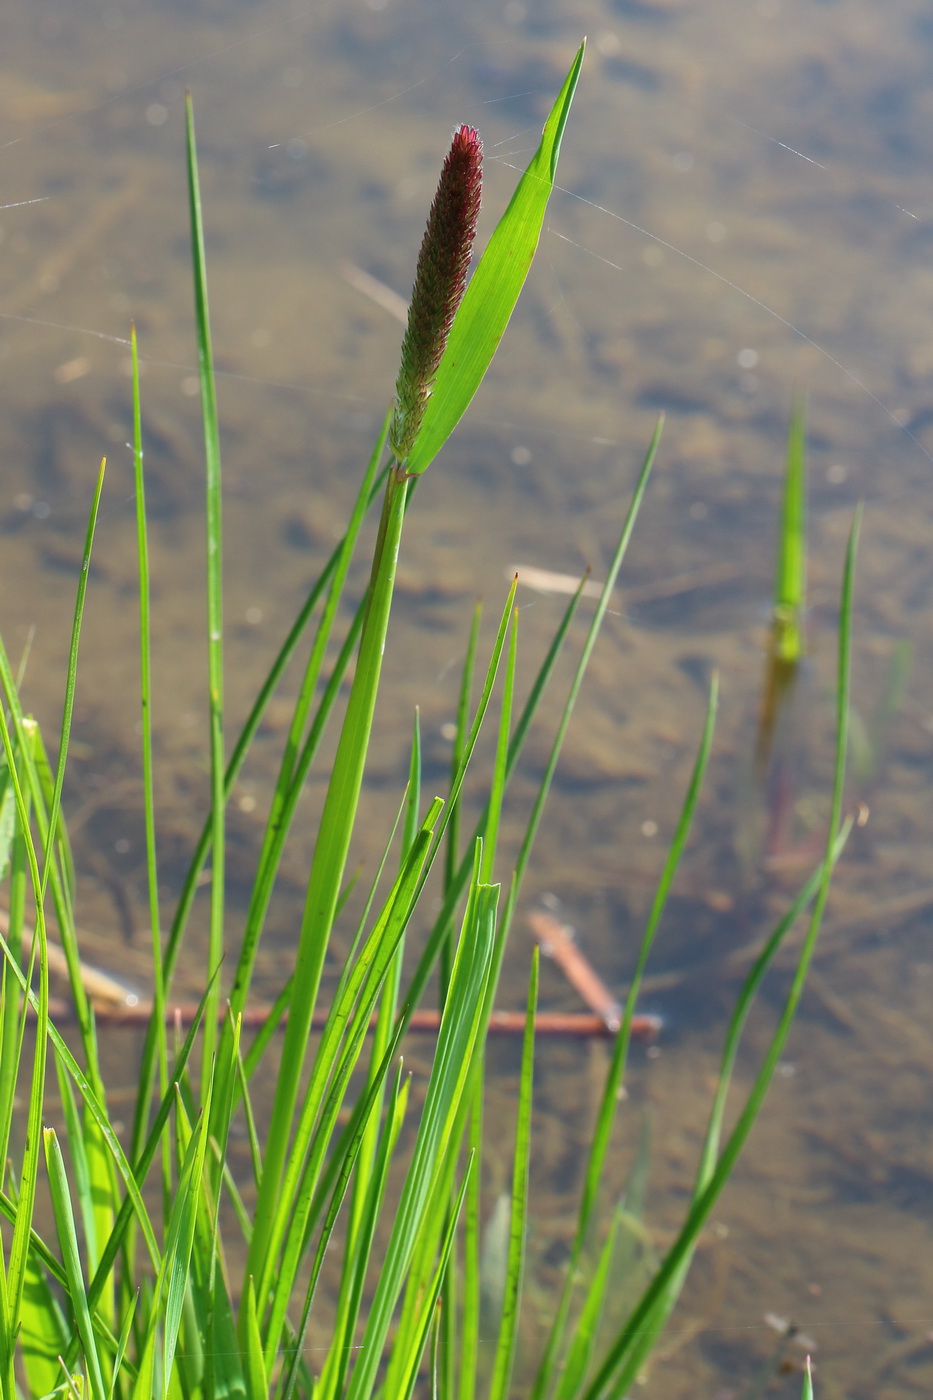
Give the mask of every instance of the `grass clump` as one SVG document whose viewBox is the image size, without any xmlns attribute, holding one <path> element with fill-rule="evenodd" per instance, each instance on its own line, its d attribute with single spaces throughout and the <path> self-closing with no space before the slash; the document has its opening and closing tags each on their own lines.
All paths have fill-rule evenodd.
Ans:
<svg viewBox="0 0 933 1400">
<path fill-rule="evenodd" d="M 0 1306 L 0 1394 L 176 1400 L 405 1397 L 416 1393 L 502 1400 L 514 1390 L 529 1203 L 537 962 L 532 962 L 517 1104 L 507 1231 L 495 1319 L 484 1322 L 480 1231 L 484 1049 L 503 952 L 559 751 L 658 450 L 660 424 L 648 448 L 556 730 L 515 867 L 504 887 L 497 873 L 500 818 L 510 780 L 584 591 L 573 597 L 526 697 L 516 696 L 517 635 L 512 586 L 488 658 L 479 659 L 476 627 L 467 650 L 452 771 L 444 797 L 422 794 L 417 725 L 408 782 L 326 1012 L 318 1006 L 323 962 L 347 895 L 346 862 L 361 796 L 403 525 L 414 487 L 460 419 L 492 359 L 534 255 L 583 54 L 581 46 L 545 126 L 540 144 L 468 285 L 464 286 L 479 196 L 479 138 L 471 127 L 457 131 L 425 237 L 396 394 L 366 468 L 346 532 L 314 584 L 232 748 L 224 723 L 221 465 L 193 116 L 188 106 L 188 160 L 197 335 L 205 438 L 211 806 L 171 923 L 163 930 L 159 905 L 150 698 L 148 559 L 138 372 L 133 375 L 140 588 L 143 766 L 152 935 L 152 999 L 130 1131 L 117 1133 L 99 1060 L 98 1029 L 84 987 L 74 916 L 74 871 L 61 808 L 85 589 L 104 471 L 94 495 L 75 614 L 62 729 L 53 767 L 0 645 L 0 859 L 10 898 L 0 1006 L 0 1133 L 5 1161 Z M 589 1153 L 565 1282 L 535 1368 L 525 1358 L 521 1392 L 539 1400 L 624 1396 L 642 1369 L 678 1297 L 697 1241 L 759 1111 L 796 1009 L 845 826 L 841 817 L 854 533 L 843 588 L 836 775 L 827 854 L 762 948 L 730 1021 L 692 1199 L 679 1233 L 623 1327 L 605 1344 L 603 1317 L 620 1232 L 611 1221 L 593 1261 L 600 1195 L 642 974 L 686 843 L 712 744 L 717 695 L 714 683 L 692 778 L 658 887 L 612 1054 Z M 262 1029 L 248 1041 L 243 1028 L 263 926 L 296 805 L 329 725 L 337 729 L 292 971 Z M 235 931 L 224 890 L 225 804 L 285 666 L 304 653 L 304 671 L 282 752 L 247 911 Z M 792 924 L 809 905 L 809 922 L 784 1010 L 735 1125 L 725 1133 L 724 1110 L 742 1027 L 764 974 Z M 185 1037 L 168 1031 L 171 990 L 199 883 L 210 883 L 208 969 L 198 1013 Z M 443 999 L 430 1079 L 417 1116 L 398 1049 L 436 971 Z M 483 813 L 468 842 L 460 840 L 460 797 L 482 725 L 495 728 L 495 751 Z M 335 621 L 364 520 L 382 497 L 368 590 L 341 638 Z M 67 1043 L 50 1013 L 48 921 L 61 937 L 76 1014 L 77 1048 Z M 432 871 L 441 887 L 440 911 L 413 966 L 404 941 Z M 311 1354 L 305 1344 L 328 1254 L 330 1345 Z M 45 1125 L 46 1065 L 54 1066 L 66 1130 L 64 1139 Z M 233 1179 L 228 1154 L 234 1124 L 250 1142 L 248 1179 Z M 258 1074 L 276 1077 L 268 1129 L 258 1127 L 254 1093 Z M 403 1129 L 412 1140 L 401 1179 L 397 1167 Z M 287 1015 L 280 1055 L 274 1049 L 276 1028 Z"/>
</svg>

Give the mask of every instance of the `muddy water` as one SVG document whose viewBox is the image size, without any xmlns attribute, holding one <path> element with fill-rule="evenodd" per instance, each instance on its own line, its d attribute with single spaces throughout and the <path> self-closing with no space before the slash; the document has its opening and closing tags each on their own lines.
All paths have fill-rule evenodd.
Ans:
<svg viewBox="0 0 933 1400">
<path fill-rule="evenodd" d="M 527 895 L 555 892 L 605 977 L 623 984 L 699 735 L 708 673 L 722 671 L 723 714 L 700 827 L 657 949 L 656 970 L 683 974 L 656 1002 L 669 1021 L 657 1056 L 638 1064 L 610 1189 L 625 1180 L 645 1111 L 652 1121 L 647 1223 L 660 1244 L 674 1227 L 693 1165 L 725 1014 L 738 981 L 727 955 L 761 933 L 800 874 L 763 873 L 745 833 L 762 821 L 746 794 L 784 430 L 793 385 L 808 389 L 811 475 L 811 671 L 798 736 L 795 840 L 817 830 L 828 778 L 835 597 L 853 503 L 869 501 L 859 572 L 855 697 L 869 728 L 901 642 L 913 647 L 911 678 L 855 791 L 872 809 L 841 869 L 820 955 L 782 1073 L 738 1175 L 725 1196 L 646 1394 L 744 1396 L 776 1348 L 765 1313 L 793 1319 L 811 1339 L 825 1397 L 929 1394 L 933 1193 L 929 1020 L 933 715 L 930 688 L 933 287 L 928 73 L 933 31 L 923 4 L 565 0 L 533 3 L 137 4 L 62 2 L 14 7 L 7 18 L 0 97 L 4 201 L 43 201 L 2 211 L 0 622 L 14 655 L 33 632 L 28 699 L 52 731 L 84 518 L 100 453 L 111 459 L 84 645 L 70 808 L 79 849 L 81 917 L 120 964 L 143 975 L 145 926 L 138 768 L 134 748 L 134 559 L 126 334 L 132 316 L 141 340 L 156 607 L 157 735 L 164 882 L 174 887 L 205 805 L 201 502 L 182 150 L 182 90 L 194 90 L 207 224 L 226 477 L 228 706 L 235 723 L 341 522 L 393 382 L 401 326 L 347 277 L 348 263 L 405 297 L 438 163 L 455 122 L 476 122 L 487 142 L 486 230 L 507 198 L 582 32 L 591 42 L 539 258 L 492 375 L 456 438 L 419 488 L 406 539 L 362 852 L 375 850 L 403 780 L 410 712 L 420 703 L 430 779 L 443 770 L 461 646 L 478 593 L 493 614 L 515 562 L 561 571 L 602 567 L 657 411 L 668 413 L 660 465 L 566 751 Z M 542 1312 L 604 1052 L 601 1048 L 543 1047 L 538 1195 L 550 1227 L 532 1242 Z M 246 880 L 277 738 L 267 734 L 235 800 L 234 897 Z M 313 783 L 262 973 L 272 983 L 288 948 L 318 792 Z M 529 665 L 542 652 L 560 604 L 526 592 L 520 631 Z M 753 1021 L 741 1075 L 746 1082 L 787 981 L 783 974 Z M 518 1003 L 529 950 L 517 940 L 502 1000 Z M 516 826 L 546 746 L 540 737 L 516 791 Z M 544 979 L 548 1005 L 574 1006 L 556 973 Z M 773 1380 L 771 1394 L 796 1393 L 794 1375 Z M 514 1066 L 502 1050 L 503 1103 Z"/>
</svg>

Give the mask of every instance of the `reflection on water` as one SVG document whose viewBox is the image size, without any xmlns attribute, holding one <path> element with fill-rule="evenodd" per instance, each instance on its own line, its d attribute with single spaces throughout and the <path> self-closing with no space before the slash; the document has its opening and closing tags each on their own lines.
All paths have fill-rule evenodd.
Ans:
<svg viewBox="0 0 933 1400">
<path fill-rule="evenodd" d="M 929 696 L 931 398 L 931 188 L 927 79 L 933 33 L 921 4 L 618 0 L 456 5 L 395 0 L 183 6 L 62 0 L 8 17 L 0 107 L 4 199 L 31 203 L 2 213 L 2 629 L 14 654 L 37 628 L 29 666 L 30 701 L 53 729 L 72 587 L 93 476 L 102 450 L 111 458 L 84 648 L 72 807 L 83 847 L 82 921 L 122 938 L 142 919 L 140 797 L 134 753 L 134 578 L 126 334 L 132 316 L 141 334 L 156 598 L 157 718 L 165 880 L 175 880 L 206 799 L 201 651 L 199 438 L 187 268 L 182 146 L 182 89 L 192 86 L 197 112 L 225 449 L 230 714 L 238 717 L 343 516 L 394 378 L 400 326 L 347 264 L 404 298 L 439 160 L 456 122 L 480 125 L 488 158 L 486 231 L 504 203 L 581 32 L 591 44 L 539 258 L 493 374 L 455 441 L 420 486 L 405 546 L 367 840 L 374 844 L 400 789 L 411 706 L 421 703 L 429 764 L 441 771 L 470 605 L 518 560 L 560 572 L 601 565 L 658 409 L 668 414 L 658 475 L 569 742 L 538 859 L 604 975 L 622 985 L 694 753 L 709 670 L 721 669 L 725 704 L 701 825 L 658 949 L 658 969 L 684 972 L 660 1055 L 637 1068 L 631 1104 L 655 1106 L 648 1218 L 661 1237 L 673 1225 L 693 1163 L 724 1010 L 736 985 L 728 954 L 752 941 L 801 875 L 749 873 L 735 839 L 751 745 L 786 417 L 795 382 L 810 393 L 812 702 L 796 802 L 798 827 L 816 831 L 829 775 L 829 702 L 838 571 L 854 500 L 870 500 L 859 574 L 856 700 L 867 715 L 880 701 L 899 642 L 915 642 L 912 680 L 863 797 L 873 816 L 846 859 L 788 1065 L 707 1242 L 654 1383 L 666 1394 L 741 1394 L 776 1343 L 763 1314 L 790 1317 L 818 1342 L 822 1394 L 872 1397 L 930 1393 L 931 1202 L 929 979 Z M 545 1127 L 539 1193 L 560 1220 L 574 1158 L 550 1135 L 585 1134 L 587 1094 L 602 1048 L 542 1048 Z M 245 878 L 268 776 L 260 762 L 237 795 L 232 879 Z M 521 619 L 526 656 L 538 656 L 561 605 L 529 592 Z M 286 947 L 294 916 L 285 903 L 273 912 L 272 942 Z M 528 949 L 516 946 L 507 996 L 518 1002 Z M 638 1141 L 633 1112 L 617 1184 Z M 307 852 L 299 840 L 291 861 L 297 889 Z M 545 995 L 567 1000 L 555 977 Z"/>
</svg>

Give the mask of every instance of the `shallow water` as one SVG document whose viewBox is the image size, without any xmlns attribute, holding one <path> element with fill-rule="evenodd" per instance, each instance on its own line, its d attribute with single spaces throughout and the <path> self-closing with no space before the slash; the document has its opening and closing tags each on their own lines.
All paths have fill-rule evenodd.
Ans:
<svg viewBox="0 0 933 1400">
<path fill-rule="evenodd" d="M 701 823 L 658 946 L 655 969 L 684 975 L 656 1004 L 669 1020 L 658 1056 L 637 1066 L 631 1104 L 654 1106 L 648 1222 L 664 1239 L 689 1180 L 724 1017 L 738 980 L 726 956 L 761 933 L 800 874 L 764 875 L 741 837 L 758 818 L 747 796 L 786 418 L 795 383 L 810 396 L 812 666 L 800 742 L 798 836 L 814 829 L 827 787 L 835 609 L 842 553 L 855 501 L 869 501 L 859 565 L 854 701 L 867 723 L 880 703 L 898 642 L 913 644 L 913 669 L 873 771 L 852 786 L 872 812 L 841 867 L 821 950 L 784 1070 L 698 1260 L 692 1285 L 645 1393 L 743 1396 L 777 1343 L 763 1315 L 791 1317 L 814 1340 L 823 1396 L 929 1394 L 933 1191 L 928 1023 L 932 716 L 930 680 L 933 279 L 928 77 L 933 29 L 921 3 L 640 0 L 449 4 L 61 3 L 9 13 L 0 90 L 3 197 L 1 228 L 0 358 L 3 370 L 0 626 L 14 655 L 33 630 L 28 699 L 54 733 L 74 578 L 93 478 L 102 451 L 111 458 L 83 651 L 71 809 L 83 868 L 80 915 L 130 971 L 145 963 L 139 779 L 134 753 L 135 608 L 126 331 L 133 316 L 141 339 L 155 584 L 158 747 L 164 878 L 175 883 L 205 803 L 200 459 L 183 185 L 182 100 L 188 84 L 196 103 L 225 449 L 230 716 L 235 724 L 344 514 L 393 383 L 401 326 L 346 277 L 348 262 L 405 297 L 439 161 L 456 122 L 480 125 L 487 150 L 486 232 L 507 198 L 582 33 L 591 39 L 538 259 L 491 376 L 453 442 L 420 485 L 405 542 L 367 829 L 359 848 L 374 850 L 403 783 L 410 712 L 420 703 L 430 774 L 444 765 L 461 648 L 478 593 L 494 615 L 515 562 L 561 571 L 602 568 L 658 410 L 667 412 L 659 469 L 574 723 L 527 894 L 556 893 L 606 979 L 623 984 L 700 734 L 707 675 L 720 668 L 724 703 Z M 542 1218 L 561 1220 L 603 1049 L 542 1048 Z M 244 880 L 270 773 L 258 762 L 237 796 Z M 527 592 L 520 625 L 525 656 L 539 656 L 561 603 Z M 529 949 L 517 941 L 502 1000 L 519 1005 Z M 295 912 L 285 898 L 272 914 L 270 945 L 287 948 Z M 750 1032 L 749 1068 L 783 987 L 780 980 Z M 517 821 L 545 746 L 541 740 L 516 791 Z M 575 1005 L 556 973 L 544 977 L 547 1005 Z M 297 891 L 308 851 L 297 842 L 288 867 Z M 618 1171 L 622 1182 L 637 1133 L 626 1131 Z M 544 1286 L 551 1238 L 535 1241 Z M 794 1375 L 771 1393 L 798 1393 Z"/>
</svg>

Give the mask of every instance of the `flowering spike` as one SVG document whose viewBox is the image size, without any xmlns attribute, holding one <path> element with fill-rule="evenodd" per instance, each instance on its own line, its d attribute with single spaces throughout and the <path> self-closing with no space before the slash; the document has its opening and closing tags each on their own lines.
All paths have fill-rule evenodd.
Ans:
<svg viewBox="0 0 933 1400">
<path fill-rule="evenodd" d="M 456 132 L 445 161 L 429 216 L 418 260 L 396 387 L 394 414 L 388 440 L 398 462 L 403 464 L 415 443 L 455 314 L 464 293 L 480 205 L 482 145 L 477 130 L 463 124 Z"/>
</svg>

